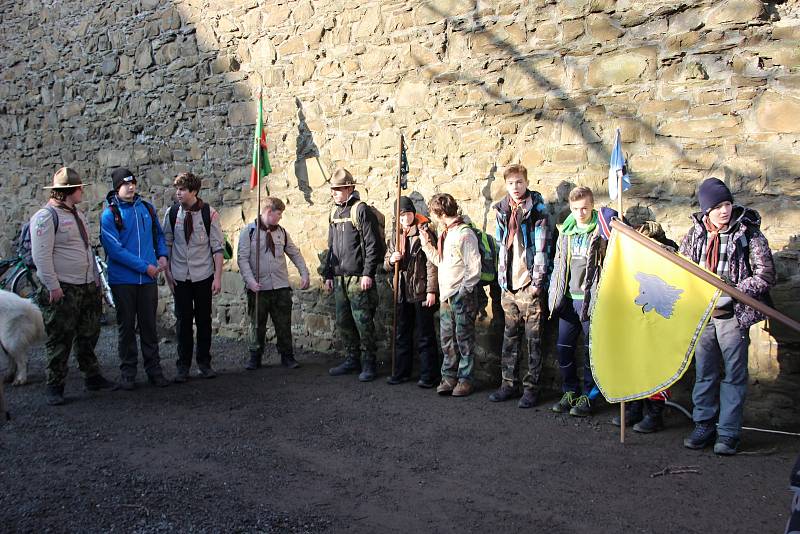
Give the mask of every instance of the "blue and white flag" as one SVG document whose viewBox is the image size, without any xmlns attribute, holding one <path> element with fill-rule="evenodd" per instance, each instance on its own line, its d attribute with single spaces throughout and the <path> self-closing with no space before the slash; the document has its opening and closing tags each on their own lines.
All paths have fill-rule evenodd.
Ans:
<svg viewBox="0 0 800 534">
<path fill-rule="evenodd" d="M 618 190 L 618 173 L 622 173 L 622 188 L 623 192 L 631 187 L 630 179 L 628 175 L 627 166 L 621 147 L 621 137 L 620 130 L 617 128 L 614 146 L 610 158 L 610 166 L 608 175 L 609 195 L 611 200 L 617 199 Z"/>
</svg>

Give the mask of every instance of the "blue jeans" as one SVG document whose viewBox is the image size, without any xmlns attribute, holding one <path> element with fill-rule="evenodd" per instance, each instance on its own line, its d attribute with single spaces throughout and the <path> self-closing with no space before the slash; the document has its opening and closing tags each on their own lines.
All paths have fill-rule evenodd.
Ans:
<svg viewBox="0 0 800 534">
<path fill-rule="evenodd" d="M 557 347 L 559 368 L 563 383 L 562 388 L 564 392 L 580 393 L 577 369 L 576 352 L 578 339 L 582 331 L 584 335 L 584 342 L 588 341 L 590 321 L 580 321 L 580 315 L 584 304 L 584 300 L 573 300 L 566 296 L 562 305 L 558 312 L 559 317 Z M 591 371 L 589 355 L 587 350 L 584 366 L 583 394 L 591 397 L 597 395 L 593 392 L 595 384 Z"/>
<path fill-rule="evenodd" d="M 719 421 L 718 435 L 738 439 L 742 427 L 744 401 L 746 396 L 748 377 L 748 360 L 749 330 L 740 328 L 736 317 L 726 319 L 712 318 L 700 338 L 695 351 L 696 375 L 692 396 L 694 406 L 693 419 L 695 423 Z M 725 377 L 721 380 L 720 363 L 724 366 Z"/>
</svg>

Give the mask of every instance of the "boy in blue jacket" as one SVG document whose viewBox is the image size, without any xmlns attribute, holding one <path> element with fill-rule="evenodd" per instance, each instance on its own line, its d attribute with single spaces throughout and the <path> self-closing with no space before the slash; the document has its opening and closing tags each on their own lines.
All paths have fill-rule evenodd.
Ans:
<svg viewBox="0 0 800 534">
<path fill-rule="evenodd" d="M 134 389 L 138 362 L 135 331 L 138 323 L 144 368 L 151 384 L 163 388 L 170 383 L 165 379 L 160 362 L 156 324 L 156 315 L 158 300 L 157 280 L 159 273 L 166 269 L 168 256 L 164 235 L 153 205 L 140 198 L 136 191 L 137 180 L 128 169 L 118 168 L 112 172 L 113 190 L 106 196 L 107 204 L 101 216 L 101 242 L 107 254 L 109 284 L 116 304 L 118 331 L 118 348 L 120 360 L 120 388 L 127 390 Z"/>
</svg>

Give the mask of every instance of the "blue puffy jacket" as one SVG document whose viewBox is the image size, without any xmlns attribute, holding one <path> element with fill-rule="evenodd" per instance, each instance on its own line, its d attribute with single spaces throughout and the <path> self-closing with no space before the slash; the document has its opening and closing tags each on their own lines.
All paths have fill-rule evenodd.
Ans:
<svg viewBox="0 0 800 534">
<path fill-rule="evenodd" d="M 131 284 L 140 285 L 155 283 L 156 281 L 146 274 L 148 265 L 157 265 L 157 257 L 169 257 L 163 231 L 157 216 L 153 219 L 151 212 L 155 215 L 155 209 L 136 195 L 132 203 L 120 199 L 113 190 L 106 196 L 107 204 L 101 215 L 101 227 L 100 240 L 107 254 L 109 285 Z M 118 210 L 120 221 L 115 221 L 114 205 Z"/>
</svg>

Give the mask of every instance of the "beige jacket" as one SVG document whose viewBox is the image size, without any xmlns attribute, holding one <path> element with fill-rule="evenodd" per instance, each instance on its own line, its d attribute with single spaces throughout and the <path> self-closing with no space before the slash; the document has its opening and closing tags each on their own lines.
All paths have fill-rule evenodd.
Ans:
<svg viewBox="0 0 800 534">
<path fill-rule="evenodd" d="M 212 206 L 210 210 L 211 225 L 209 234 L 206 230 L 200 211 L 192 212 L 192 232 L 188 246 L 185 238 L 184 225 L 186 210 L 181 206 L 178 210 L 174 233 L 169 220 L 169 208 L 164 217 L 163 228 L 166 244 L 170 251 L 169 259 L 171 276 L 177 281 L 183 282 L 187 280 L 197 282 L 205 280 L 214 274 L 214 267 L 213 254 L 222 253 L 224 249 L 224 238 L 219 219 L 219 214 Z"/>
<path fill-rule="evenodd" d="M 32 256 L 39 280 L 51 291 L 60 288 L 60 282 L 78 285 L 86 284 L 99 281 L 92 249 L 86 246 L 82 238 L 76 221 L 72 213 L 57 206 L 51 201 L 50 206 L 54 207 L 58 215 L 58 230 L 56 231 L 51 211 L 44 208 L 37 211 L 31 219 L 30 224 Z M 86 229 L 87 235 L 91 235 L 87 220 L 82 212 L 77 212 Z"/>
<path fill-rule="evenodd" d="M 448 231 L 443 246 L 443 257 L 440 261 L 437 249 L 437 244 L 432 242 L 422 248 L 431 262 L 438 267 L 438 276 L 440 299 L 444 302 L 459 292 L 462 288 L 470 293 L 480 281 L 481 267 L 481 257 L 478 242 L 474 232 L 465 226 L 459 226 Z"/>
<path fill-rule="evenodd" d="M 297 268 L 301 277 L 309 277 L 309 272 L 301 252 L 283 227 L 279 226 L 276 230 L 270 232 L 275 246 L 275 255 L 266 251 L 266 231 L 259 229 L 260 237 L 260 260 L 258 282 L 263 290 L 269 290 L 289 287 L 289 279 L 286 259 L 287 255 Z M 237 251 L 237 260 L 242 277 L 246 285 L 256 282 L 256 246 L 257 234 L 255 228 L 255 223 L 250 223 L 241 230 Z"/>
</svg>

